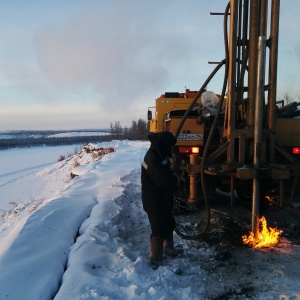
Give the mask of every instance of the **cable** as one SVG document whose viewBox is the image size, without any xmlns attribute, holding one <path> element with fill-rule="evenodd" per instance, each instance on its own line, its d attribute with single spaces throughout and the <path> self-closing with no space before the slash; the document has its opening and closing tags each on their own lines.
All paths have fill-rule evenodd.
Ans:
<svg viewBox="0 0 300 300">
<path fill-rule="evenodd" d="M 225 55 L 225 59 L 221 61 L 211 73 L 202 86 L 198 92 L 187 110 L 184 115 L 176 131 L 175 136 L 177 138 L 182 127 L 190 111 L 194 106 L 207 85 L 214 76 L 225 63 L 225 69 L 223 85 L 222 91 L 221 98 L 218 104 L 217 111 L 206 143 L 204 149 L 202 157 L 201 170 L 201 180 L 202 190 L 204 198 L 206 210 L 206 217 L 205 224 L 201 231 L 197 234 L 192 236 L 190 235 L 186 235 L 180 232 L 176 226 L 174 231 L 181 237 L 185 239 L 192 240 L 197 239 L 205 234 L 210 224 L 211 215 L 209 199 L 206 188 L 205 181 L 205 161 L 207 157 L 209 145 L 210 145 L 218 120 L 223 103 L 227 86 L 228 71 L 229 63 L 228 37 L 227 30 L 227 21 L 230 8 L 230 1 L 225 9 L 224 18 L 224 33 Z"/>
</svg>

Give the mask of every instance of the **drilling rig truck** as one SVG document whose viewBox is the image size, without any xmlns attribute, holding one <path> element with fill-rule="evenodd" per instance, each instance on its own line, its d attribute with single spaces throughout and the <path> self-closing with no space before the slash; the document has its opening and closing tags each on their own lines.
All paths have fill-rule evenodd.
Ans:
<svg viewBox="0 0 300 300">
<path fill-rule="evenodd" d="M 183 179 L 183 184 L 175 192 L 175 198 L 180 199 L 186 212 L 197 212 L 205 203 L 206 213 L 195 218 L 192 231 L 177 227 L 177 232 L 184 238 L 195 239 L 204 234 L 208 228 L 210 217 L 210 198 L 217 188 L 230 193 L 230 202 L 233 207 L 236 193 L 240 199 L 248 198 L 252 208 L 252 232 L 257 233 L 260 206 L 266 197 L 276 188 L 280 205 L 288 205 L 299 189 L 300 157 L 300 114 L 298 108 L 300 102 L 285 103 L 277 100 L 277 72 L 280 0 L 230 0 L 224 11 L 224 58 L 215 67 L 198 91 L 170 92 L 157 97 L 155 107 L 147 109 L 150 132 L 170 131 L 176 136 L 177 142 L 173 149 L 172 160 L 173 166 Z M 220 95 L 206 90 L 209 82 L 222 68 L 224 72 L 224 80 Z"/>
</svg>

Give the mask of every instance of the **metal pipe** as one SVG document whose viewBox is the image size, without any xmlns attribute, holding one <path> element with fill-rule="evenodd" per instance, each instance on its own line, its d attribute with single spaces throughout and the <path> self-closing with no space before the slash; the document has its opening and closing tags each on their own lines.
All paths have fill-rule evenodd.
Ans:
<svg viewBox="0 0 300 300">
<path fill-rule="evenodd" d="M 249 46 L 249 64 L 248 87 L 248 97 L 249 99 L 247 113 L 247 123 L 248 127 L 252 127 L 254 123 L 254 117 L 256 89 L 257 71 L 257 52 L 259 21 L 259 0 L 251 0 L 250 3 L 250 11 Z"/>
<path fill-rule="evenodd" d="M 267 15 L 268 7 L 268 0 L 263 0 L 261 1 L 260 18 L 260 25 L 259 36 L 267 36 L 267 27 L 268 13 Z"/>
<path fill-rule="evenodd" d="M 279 27 L 279 18 L 280 4 L 280 0 L 273 0 L 272 3 L 271 24 L 270 43 L 270 47 L 269 70 L 269 87 L 270 87 L 268 95 L 268 128 L 273 134 L 275 130 L 275 121 L 276 99 L 277 73 L 278 59 L 278 49 Z M 271 148 L 271 156 L 274 156 L 273 151 L 275 150 Z"/>
<path fill-rule="evenodd" d="M 243 31 L 242 46 L 242 50 L 243 54 L 244 54 L 247 42 L 248 26 L 248 20 L 249 4 L 249 0 L 244 0 L 244 4 L 243 21 Z"/>
<path fill-rule="evenodd" d="M 243 9 L 242 2 L 244 1 L 240 0 L 239 0 L 238 7 L 238 11 L 237 30 L 237 58 L 236 77 L 236 81 L 238 84 L 238 79 L 240 78 L 240 74 L 242 58 L 241 46 L 242 36 L 242 7 Z M 241 100 L 238 97 L 237 96 L 237 101 Z"/>
<path fill-rule="evenodd" d="M 260 36 L 258 40 L 258 46 L 257 79 L 256 94 L 255 103 L 254 138 L 254 166 L 257 170 L 261 167 L 262 155 L 262 131 L 264 100 L 264 84 L 265 76 L 266 54 L 266 36 Z M 259 209 L 260 187 L 260 175 L 253 179 L 252 212 L 252 231 L 257 238 L 258 231 L 259 219 Z"/>
<path fill-rule="evenodd" d="M 188 201 L 188 206 L 193 206 L 196 204 L 197 196 L 197 177 L 198 175 L 194 173 L 189 173 L 190 185 L 190 191 Z M 199 164 L 198 160 L 198 156 L 194 154 L 190 154 L 190 164 L 191 166 Z"/>
<path fill-rule="evenodd" d="M 229 58 L 228 81 L 228 97 L 227 101 L 228 109 L 228 121 L 227 136 L 230 141 L 229 151 L 227 161 L 234 161 L 234 142 L 233 133 L 235 129 L 235 110 L 236 106 L 235 102 L 236 98 L 236 66 L 237 44 L 237 38 L 238 0 L 230 0 L 230 27 L 229 50 L 229 54 L 230 60 Z"/>
<path fill-rule="evenodd" d="M 238 87 L 237 104 L 239 105 L 243 103 L 244 92 L 244 88 L 245 84 L 244 82 L 246 67 L 247 69 L 248 53 L 247 41 L 248 35 L 247 37 L 248 31 L 248 18 L 249 4 L 249 0 L 244 0 L 243 16 L 242 17 L 243 22 L 242 27 L 242 31 L 241 50 L 242 54 L 241 69 L 240 74 L 238 78 Z"/>
</svg>

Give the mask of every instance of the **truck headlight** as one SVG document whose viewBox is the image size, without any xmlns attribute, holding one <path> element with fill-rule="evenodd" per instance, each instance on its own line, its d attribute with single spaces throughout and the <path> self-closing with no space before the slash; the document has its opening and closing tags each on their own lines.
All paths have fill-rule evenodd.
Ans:
<svg viewBox="0 0 300 300">
<path fill-rule="evenodd" d="M 208 109 L 204 109 L 202 112 L 202 116 L 205 118 L 209 118 L 211 115 L 211 111 Z"/>
</svg>

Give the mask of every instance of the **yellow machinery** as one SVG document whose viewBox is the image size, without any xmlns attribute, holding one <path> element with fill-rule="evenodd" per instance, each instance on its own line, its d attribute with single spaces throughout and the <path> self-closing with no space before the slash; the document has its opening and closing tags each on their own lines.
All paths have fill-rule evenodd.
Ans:
<svg viewBox="0 0 300 300">
<path fill-rule="evenodd" d="M 148 108 L 148 116 L 149 126 L 150 132 L 154 132 L 169 131 L 175 134 L 176 131 L 184 114 L 190 105 L 195 96 L 197 92 L 192 92 L 186 89 L 185 93 L 166 93 L 162 95 L 156 99 L 155 116 L 152 120 L 152 111 Z M 198 146 L 203 145 L 203 128 L 199 128 L 197 125 L 197 119 L 196 121 L 197 114 L 191 111 L 185 122 L 185 125 L 181 132 L 177 137 L 177 145 L 184 146 Z M 200 98 L 195 105 L 200 105 L 201 103 Z"/>
<path fill-rule="evenodd" d="M 150 123 L 150 131 L 157 132 L 167 130 L 173 133 L 178 139 L 173 151 L 173 164 L 185 179 L 186 183 L 179 192 L 180 196 L 187 199 L 188 209 L 198 208 L 200 195 L 203 195 L 207 210 L 205 224 L 199 227 L 197 233 L 178 233 L 183 237 L 192 239 L 201 236 L 207 229 L 210 220 L 209 197 L 211 189 L 219 188 L 230 192 L 232 206 L 234 202 L 234 191 L 238 192 L 241 198 L 246 191 L 251 197 L 252 211 L 252 232 L 258 233 L 259 208 L 262 200 L 274 185 L 279 186 L 280 205 L 284 206 L 284 191 L 285 183 L 292 182 L 289 199 L 293 197 L 299 185 L 298 180 L 300 172 L 300 118 L 293 118 L 300 115 L 297 108 L 300 103 L 284 103 L 276 101 L 279 20 L 280 0 L 230 0 L 224 12 L 224 24 L 225 58 L 219 62 L 198 91 L 189 97 L 186 93 L 167 93 L 156 100 L 155 115 L 148 111 L 148 119 Z M 216 96 L 211 93 L 205 101 L 206 88 L 211 79 L 221 68 L 224 69 L 224 81 L 221 93 L 216 102 Z M 201 223 L 198 217 L 194 227 Z"/>
</svg>

